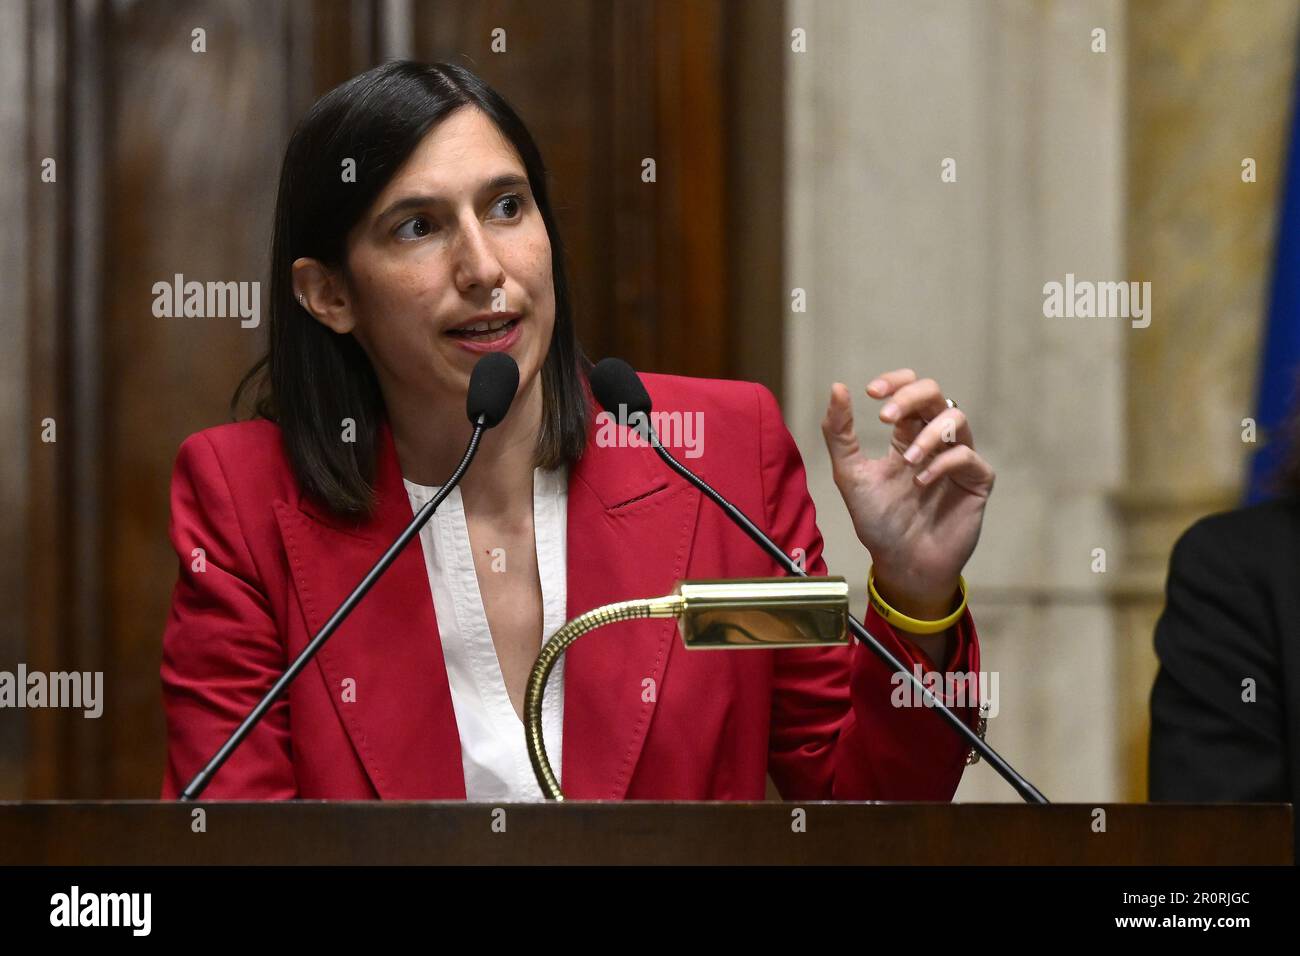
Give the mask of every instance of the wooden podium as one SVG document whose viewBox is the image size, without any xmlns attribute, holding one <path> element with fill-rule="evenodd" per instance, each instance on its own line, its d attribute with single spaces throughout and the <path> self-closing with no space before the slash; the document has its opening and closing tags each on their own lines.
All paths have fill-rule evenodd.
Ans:
<svg viewBox="0 0 1300 956">
<path fill-rule="evenodd" d="M 55 802 L 0 802 L 0 865 L 407 864 L 680 864 L 1288 865 L 1293 863 L 1293 824 L 1291 804 L 1057 804 L 1036 807 L 1021 804 L 582 802 L 555 804 L 478 804 L 418 802 Z M 206 832 L 194 832 L 195 810 L 202 809 Z"/>
</svg>

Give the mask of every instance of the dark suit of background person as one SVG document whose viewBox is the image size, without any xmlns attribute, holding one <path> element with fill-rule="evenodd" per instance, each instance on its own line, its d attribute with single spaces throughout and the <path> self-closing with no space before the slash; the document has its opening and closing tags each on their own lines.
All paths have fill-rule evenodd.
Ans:
<svg viewBox="0 0 1300 956">
<path fill-rule="evenodd" d="M 1293 802 L 1300 785 L 1300 496 L 1293 491 L 1283 498 L 1200 519 L 1180 537 L 1172 552 L 1168 576 L 1166 606 L 1155 628 L 1155 647 L 1161 665 L 1151 693 L 1151 733 L 1149 757 L 1149 796 L 1152 801 L 1207 802 Z M 1246 679 L 1254 680 L 1254 702 L 1243 701 Z"/>
</svg>

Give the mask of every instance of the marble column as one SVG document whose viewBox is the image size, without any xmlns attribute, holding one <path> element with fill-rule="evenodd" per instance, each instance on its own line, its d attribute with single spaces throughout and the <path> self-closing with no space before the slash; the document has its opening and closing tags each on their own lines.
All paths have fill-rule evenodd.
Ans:
<svg viewBox="0 0 1300 956">
<path fill-rule="evenodd" d="M 787 316 L 786 415 L 807 463 L 830 566 L 863 594 L 868 563 L 832 482 L 819 428 L 832 381 L 845 381 L 855 393 L 859 437 L 871 454 L 883 454 L 889 433 L 863 389 L 875 372 L 906 365 L 939 381 L 970 415 L 978 449 L 999 471 L 981 542 L 967 573 L 987 670 L 998 672 L 1000 714 L 990 723 L 989 740 L 1053 800 L 1114 800 L 1122 794 L 1113 614 L 1107 584 L 1125 541 L 1109 499 L 1124 477 L 1125 320 L 1047 319 L 1041 287 L 1070 273 L 1094 279 L 1123 279 L 1124 6 L 1117 0 L 1062 4 L 1026 2 L 790 2 L 788 26 L 806 30 L 807 52 L 790 52 L 787 285 L 806 290 L 808 311 Z M 958 800 L 1017 800 L 1016 793 L 982 763 L 967 771 Z M 1093 551 L 1108 553 L 1112 571 L 1093 573 Z M 1094 28 L 1107 30 L 1106 52 L 1091 51 Z M 940 176 L 947 159 L 955 161 L 955 183 Z"/>
</svg>

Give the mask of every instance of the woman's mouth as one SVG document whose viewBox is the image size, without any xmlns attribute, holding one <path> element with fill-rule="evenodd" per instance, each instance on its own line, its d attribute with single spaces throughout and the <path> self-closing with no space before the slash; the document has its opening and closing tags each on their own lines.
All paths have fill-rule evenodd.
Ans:
<svg viewBox="0 0 1300 956">
<path fill-rule="evenodd" d="M 446 334 L 456 340 L 460 347 L 470 352 L 502 351 L 511 349 L 519 339 L 520 317 L 509 319 L 485 321 L 466 329 L 447 330 Z"/>
<path fill-rule="evenodd" d="M 469 341 L 480 342 L 493 342 L 503 338 L 520 322 L 519 317 L 509 320 L 494 322 L 485 322 L 468 329 L 448 330 L 447 334 Z"/>
</svg>

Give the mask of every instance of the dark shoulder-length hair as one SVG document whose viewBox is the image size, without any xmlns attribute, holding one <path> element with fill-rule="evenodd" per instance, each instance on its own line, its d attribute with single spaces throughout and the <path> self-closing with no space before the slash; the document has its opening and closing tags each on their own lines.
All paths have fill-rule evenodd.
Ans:
<svg viewBox="0 0 1300 956">
<path fill-rule="evenodd" d="M 481 109 L 517 150 L 550 239 L 555 306 L 554 331 L 542 369 L 543 417 L 534 455 L 535 466 L 549 469 L 577 461 L 585 446 L 590 406 L 583 379 L 592 366 L 576 340 L 562 243 L 549 200 L 545 167 L 532 135 L 507 101 L 473 72 L 458 65 L 388 61 L 336 87 L 316 102 L 299 124 L 288 143 L 281 170 L 272 241 L 267 353 L 244 376 L 230 402 L 235 416 L 246 389 L 256 384 L 255 414 L 279 424 L 288 456 L 302 489 L 342 516 L 367 517 L 373 512 L 379 429 L 386 416 L 378 381 L 369 359 L 351 334 L 337 334 L 312 317 L 294 298 L 291 266 L 296 258 L 309 257 L 346 271 L 346 236 L 423 138 L 436 125 L 463 106 Z M 355 441 L 341 441 L 344 418 L 355 421 Z M 355 177 L 344 175 L 347 160 L 355 161 Z"/>
</svg>

